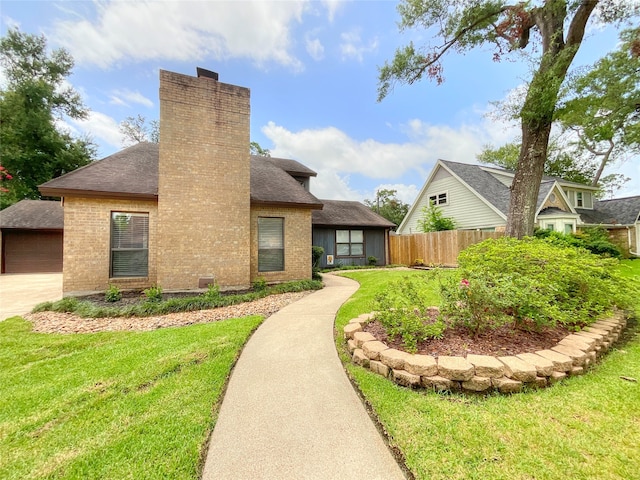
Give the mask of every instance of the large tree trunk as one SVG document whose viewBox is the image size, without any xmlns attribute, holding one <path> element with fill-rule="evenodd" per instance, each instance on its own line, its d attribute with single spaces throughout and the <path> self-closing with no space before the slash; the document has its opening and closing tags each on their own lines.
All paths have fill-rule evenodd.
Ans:
<svg viewBox="0 0 640 480">
<path fill-rule="evenodd" d="M 550 132 L 560 87 L 583 39 L 585 25 L 599 0 L 581 0 L 571 21 L 565 43 L 564 24 L 567 14 L 567 0 L 546 0 L 542 6 L 532 10 L 528 23 L 524 25 L 521 45 L 527 46 L 530 30 L 536 26 L 542 38 L 542 55 L 540 64 L 532 79 L 527 92 L 527 96 L 520 114 L 522 122 L 522 145 L 519 159 L 511 189 L 511 197 L 507 220 L 506 235 L 519 238 L 533 234 L 537 201 L 544 169 Z"/>
<path fill-rule="evenodd" d="M 526 125 L 522 125 L 522 146 L 518 166 L 511 187 L 511 196 L 508 214 L 508 220 L 505 235 L 520 238 L 533 235 L 537 202 L 547 154 L 547 150 L 551 127 L 551 121 L 548 124 L 536 127 Z"/>
</svg>

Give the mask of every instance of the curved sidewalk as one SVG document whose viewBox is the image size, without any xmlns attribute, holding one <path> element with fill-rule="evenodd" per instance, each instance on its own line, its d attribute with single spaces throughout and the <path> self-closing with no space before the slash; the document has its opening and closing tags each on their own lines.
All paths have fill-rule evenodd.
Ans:
<svg viewBox="0 0 640 480">
<path fill-rule="evenodd" d="M 405 477 L 370 418 L 348 379 L 335 350 L 333 331 L 335 315 L 340 307 L 358 288 L 357 283 L 349 279 L 332 275 L 324 275 L 325 288 L 289 305 L 267 319 L 251 337 L 234 368 L 211 439 L 203 473 L 202 480 L 289 479 L 362 479 L 401 480 Z"/>
</svg>

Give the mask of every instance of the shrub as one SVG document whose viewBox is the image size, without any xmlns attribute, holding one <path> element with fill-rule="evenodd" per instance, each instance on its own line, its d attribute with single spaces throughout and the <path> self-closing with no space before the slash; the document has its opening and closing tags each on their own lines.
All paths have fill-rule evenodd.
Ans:
<svg viewBox="0 0 640 480">
<path fill-rule="evenodd" d="M 577 326 L 591 323 L 594 319 L 616 307 L 625 308 L 631 304 L 636 287 L 626 284 L 621 276 L 612 267 L 618 260 L 603 258 L 592 254 L 583 249 L 561 244 L 544 239 L 526 238 L 521 240 L 506 237 L 498 239 L 491 239 L 472 246 L 460 253 L 458 260 L 459 266 L 459 277 L 455 280 L 441 280 L 442 312 L 455 322 L 466 326 L 476 333 L 486 328 L 493 328 L 513 321 L 518 327 L 538 329 L 559 324 Z"/>
<path fill-rule="evenodd" d="M 321 280 L 320 271 L 320 266 L 322 257 L 324 253 L 324 248 L 319 246 L 312 246 L 312 278 L 315 280 Z"/>
<path fill-rule="evenodd" d="M 259 292 L 261 291 L 265 291 L 267 288 L 267 283 L 264 277 L 258 277 L 252 284 L 252 286 L 254 290 Z"/>
<path fill-rule="evenodd" d="M 369 266 L 377 266 L 378 261 L 377 257 L 373 256 L 368 256 L 367 258 L 367 262 Z"/>
<path fill-rule="evenodd" d="M 212 283 L 207 285 L 207 290 L 204 294 L 205 299 L 209 301 L 213 301 L 217 300 L 220 296 L 220 290 L 219 286 L 215 283 Z"/>
<path fill-rule="evenodd" d="M 148 302 L 161 302 L 163 293 L 161 286 L 155 285 L 143 290 L 144 295 L 145 295 Z"/>
<path fill-rule="evenodd" d="M 122 299 L 122 293 L 119 288 L 115 285 L 114 284 L 110 284 L 105 293 L 105 301 L 108 302 L 116 302 Z"/>
<path fill-rule="evenodd" d="M 425 302 L 425 296 L 421 290 L 419 280 L 406 277 L 403 280 L 392 282 L 386 290 L 376 295 L 374 307 L 376 311 L 375 317 L 385 328 L 388 335 L 393 339 L 401 338 L 407 351 L 414 353 L 417 349 L 417 344 L 430 338 L 442 338 L 446 325 L 439 319 L 433 321 L 429 318 L 428 311 L 429 306 Z"/>
<path fill-rule="evenodd" d="M 422 208 L 422 218 L 418 219 L 417 226 L 423 232 L 433 232 L 451 230 L 455 230 L 456 226 L 454 220 L 451 218 L 444 216 L 440 208 L 433 204 L 431 204 Z"/>
<path fill-rule="evenodd" d="M 554 245 L 579 247 L 587 250 L 594 254 L 606 257 L 621 258 L 622 253 L 619 247 L 610 241 L 606 230 L 602 227 L 589 227 L 576 234 L 564 234 L 560 232 L 543 229 L 537 229 L 534 233 L 534 237 L 545 239 Z"/>
</svg>

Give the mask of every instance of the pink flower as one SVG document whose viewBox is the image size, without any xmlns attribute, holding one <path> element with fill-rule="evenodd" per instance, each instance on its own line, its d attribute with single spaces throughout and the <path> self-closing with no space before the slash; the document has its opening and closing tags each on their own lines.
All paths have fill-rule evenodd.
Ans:
<svg viewBox="0 0 640 480">
<path fill-rule="evenodd" d="M 466 279 L 462 279 L 460 283 L 460 286 L 463 287 L 469 287 L 469 281 Z"/>
</svg>

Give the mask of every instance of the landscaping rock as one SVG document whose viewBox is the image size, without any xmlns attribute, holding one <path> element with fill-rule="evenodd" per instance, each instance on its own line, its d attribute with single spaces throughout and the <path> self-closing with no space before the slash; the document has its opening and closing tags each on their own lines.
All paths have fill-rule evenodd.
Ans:
<svg viewBox="0 0 640 480">
<path fill-rule="evenodd" d="M 365 354 L 369 358 L 372 360 L 379 360 L 380 351 L 381 352 L 388 349 L 388 346 L 381 342 L 376 340 L 370 341 L 363 343 L 362 348 Z"/>
<path fill-rule="evenodd" d="M 550 349 L 567 356 L 572 359 L 573 366 L 581 366 L 584 362 L 587 357 L 586 353 L 576 348 L 571 347 L 564 345 L 560 345 L 560 344 Z"/>
<path fill-rule="evenodd" d="M 438 367 L 435 359 L 429 355 L 410 355 L 405 359 L 404 366 L 405 370 L 413 374 L 423 376 L 436 376 L 438 372 Z"/>
<path fill-rule="evenodd" d="M 403 386 L 412 388 L 415 387 L 420 386 L 421 379 L 419 375 L 415 375 L 408 372 L 404 370 L 393 369 L 392 373 L 393 379 L 396 383 Z"/>
<path fill-rule="evenodd" d="M 359 315 L 357 318 L 360 322 L 368 323 L 373 317 L 376 314 L 372 312 L 373 313 L 367 313 Z"/>
<path fill-rule="evenodd" d="M 388 349 L 380 352 L 379 360 L 386 365 L 393 369 L 404 370 L 405 359 L 411 355 L 408 353 L 394 349 Z"/>
<path fill-rule="evenodd" d="M 506 377 L 497 378 L 491 379 L 492 385 L 496 388 L 502 393 L 517 393 L 521 391 L 523 383 L 520 381 L 512 379 Z"/>
<path fill-rule="evenodd" d="M 554 370 L 554 365 L 552 361 L 539 355 L 532 353 L 524 353 L 524 354 L 515 355 L 525 362 L 534 366 L 538 375 L 538 376 L 547 377 L 551 375 Z"/>
<path fill-rule="evenodd" d="M 573 362 L 571 358 L 565 355 L 555 351 L 546 349 L 546 350 L 537 351 L 536 354 L 551 361 L 554 366 L 554 371 L 559 372 L 565 372 L 570 370 L 573 366 Z"/>
<path fill-rule="evenodd" d="M 349 339 L 347 342 L 347 345 L 349 353 L 353 354 L 353 353 L 356 348 L 358 348 L 356 343 L 353 339 Z"/>
<path fill-rule="evenodd" d="M 346 338 L 353 338 L 354 333 L 362 331 L 362 327 L 360 324 L 356 323 L 348 323 L 343 329 L 345 337 Z"/>
<path fill-rule="evenodd" d="M 375 336 L 368 332 L 360 332 L 362 331 L 354 333 L 353 338 L 358 348 L 362 348 L 362 346 L 365 342 L 372 341 L 376 340 Z"/>
<path fill-rule="evenodd" d="M 563 338 L 557 345 L 564 345 L 571 348 L 575 348 L 586 353 L 590 351 L 594 350 L 594 348 L 586 343 L 578 341 L 568 338 Z"/>
<path fill-rule="evenodd" d="M 364 367 L 369 367 L 370 361 L 370 360 L 364 353 L 362 349 L 355 349 L 352 356 L 353 362 Z"/>
<path fill-rule="evenodd" d="M 370 361 L 369 367 L 371 371 L 378 374 L 384 376 L 382 377 L 387 377 L 389 376 L 390 368 L 385 365 L 381 362 L 377 361 Z"/>
<path fill-rule="evenodd" d="M 440 356 L 437 361 L 438 365 L 438 375 L 452 380 L 461 381 L 465 381 L 469 380 L 474 376 L 475 372 L 474 366 L 463 357 L 447 356 Z"/>
<path fill-rule="evenodd" d="M 492 385 L 491 378 L 480 376 L 475 376 L 468 380 L 462 383 L 462 388 L 466 390 L 472 391 L 479 392 L 485 391 L 491 388 Z"/>
<path fill-rule="evenodd" d="M 505 376 L 522 382 L 530 382 L 534 381 L 537 375 L 536 367 L 514 356 L 507 356 L 498 358 L 505 366 Z"/>
<path fill-rule="evenodd" d="M 568 373 L 572 376 L 582 375 L 584 372 L 584 368 L 580 366 L 575 366 L 577 367 L 573 367 L 571 371 Z"/>
<path fill-rule="evenodd" d="M 547 377 L 543 376 L 538 376 L 532 384 L 534 386 L 537 388 L 544 388 L 548 385 L 548 381 Z"/>
<path fill-rule="evenodd" d="M 595 349 L 595 347 L 598 343 L 595 339 L 575 334 L 570 334 L 562 340 L 572 341 L 578 343 L 586 344 L 588 348 L 586 351 L 591 351 Z"/>
<path fill-rule="evenodd" d="M 602 335 L 596 334 L 589 332 L 583 331 L 579 331 L 581 332 L 576 332 L 575 335 L 583 337 L 593 338 L 596 342 L 596 349 L 598 348 L 597 347 L 602 345 L 604 338 Z"/>
<path fill-rule="evenodd" d="M 502 363 L 492 356 L 468 354 L 466 358 L 468 362 L 472 364 L 475 368 L 475 375 L 480 377 L 497 378 L 504 376 L 505 367 Z"/>
<path fill-rule="evenodd" d="M 563 372 L 554 371 L 550 377 L 549 378 L 549 383 L 552 384 L 556 383 L 566 378 L 567 374 Z"/>
<path fill-rule="evenodd" d="M 358 317 L 352 319 L 347 323 L 350 324 L 358 324 L 362 326 L 363 326 L 367 323 L 368 323 L 367 321 L 362 319 Z"/>
<path fill-rule="evenodd" d="M 432 389 L 436 391 L 455 391 L 460 389 L 460 384 L 447 378 L 439 376 L 421 376 L 421 385 L 428 389 Z"/>
</svg>

